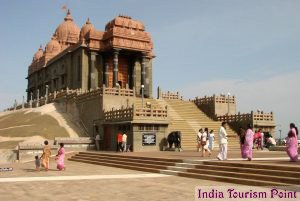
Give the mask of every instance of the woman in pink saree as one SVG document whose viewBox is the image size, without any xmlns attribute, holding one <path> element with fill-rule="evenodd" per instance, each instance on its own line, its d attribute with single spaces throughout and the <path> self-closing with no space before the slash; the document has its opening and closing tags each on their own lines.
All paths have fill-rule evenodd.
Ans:
<svg viewBox="0 0 300 201">
<path fill-rule="evenodd" d="M 298 136 L 298 130 L 294 123 L 291 123 L 290 126 L 290 130 L 286 139 L 286 150 L 291 162 L 295 162 L 298 161 L 298 139 L 297 134 Z"/>
<path fill-rule="evenodd" d="M 65 155 L 64 144 L 62 143 L 58 144 L 60 145 L 60 147 L 58 151 L 58 154 L 56 155 L 57 169 L 61 171 L 61 170 L 65 170 L 64 159 Z"/>
<path fill-rule="evenodd" d="M 241 149 L 242 153 L 242 158 L 249 159 L 247 160 L 251 161 L 253 156 L 252 152 L 253 142 L 253 138 L 254 134 L 252 130 L 252 126 L 249 124 L 248 123 L 248 127 L 246 131 L 245 136 L 244 144 L 242 144 L 242 151 Z"/>
</svg>

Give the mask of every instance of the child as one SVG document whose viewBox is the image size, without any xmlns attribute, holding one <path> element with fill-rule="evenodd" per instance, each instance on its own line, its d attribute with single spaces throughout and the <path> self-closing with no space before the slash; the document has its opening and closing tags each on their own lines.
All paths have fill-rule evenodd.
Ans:
<svg viewBox="0 0 300 201">
<path fill-rule="evenodd" d="M 35 161 L 36 171 L 40 171 L 40 167 L 41 163 L 40 165 L 40 160 L 38 156 L 35 156 Z"/>
</svg>

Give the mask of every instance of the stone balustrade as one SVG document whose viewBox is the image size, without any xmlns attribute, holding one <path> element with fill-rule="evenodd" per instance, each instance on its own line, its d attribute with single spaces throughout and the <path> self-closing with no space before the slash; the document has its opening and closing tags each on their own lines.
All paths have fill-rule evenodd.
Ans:
<svg viewBox="0 0 300 201">
<path fill-rule="evenodd" d="M 273 122 L 274 121 L 274 117 L 272 112 L 268 113 L 264 113 L 260 112 L 254 113 L 252 110 L 251 113 L 240 114 L 240 113 L 233 115 L 227 115 L 219 116 L 216 118 L 220 121 L 229 122 L 237 122 L 248 121 L 253 123 L 261 121 Z"/>
<path fill-rule="evenodd" d="M 194 103 L 199 106 L 199 105 L 215 103 L 227 103 L 227 105 L 229 101 L 230 104 L 235 104 L 236 102 L 236 97 L 234 96 L 219 95 L 219 96 L 214 95 L 209 97 L 205 96 L 202 98 L 196 97 L 195 100 L 193 100 Z"/>
<path fill-rule="evenodd" d="M 105 95 L 110 95 L 125 96 L 131 96 L 131 97 L 135 96 L 134 90 L 130 89 L 128 89 L 124 88 L 124 89 L 119 87 L 115 88 L 108 88 L 104 86 L 103 87 L 103 92 L 101 92 Z"/>
<path fill-rule="evenodd" d="M 166 92 L 161 92 L 161 97 L 162 99 L 177 100 L 175 99 L 179 100 L 182 100 L 183 99 L 182 95 L 181 97 L 179 92 L 172 92 L 168 91 Z"/>
<path fill-rule="evenodd" d="M 116 109 L 118 110 L 113 109 L 110 111 L 108 111 L 104 112 L 104 117 L 105 121 L 131 121 L 139 119 L 151 118 L 160 120 L 163 119 L 163 120 L 167 119 L 168 115 L 167 114 L 167 108 L 164 109 L 160 108 L 155 108 L 151 107 L 147 108 L 148 107 L 140 108 L 135 108 L 134 104 L 131 108 L 126 108 Z"/>
<path fill-rule="evenodd" d="M 135 96 L 134 90 L 130 89 L 114 88 L 106 88 L 104 85 L 103 88 L 92 89 L 88 91 L 84 91 L 80 89 L 72 90 L 68 89 L 59 91 L 55 91 L 52 93 L 48 93 L 50 94 L 46 97 L 41 97 L 38 99 L 32 100 L 27 103 L 21 104 L 17 105 L 17 104 L 5 110 L 13 111 L 11 110 L 18 110 L 24 108 L 38 107 L 46 104 L 51 103 L 57 100 L 66 98 L 67 99 L 73 99 L 79 101 L 87 100 L 88 99 L 101 95 L 106 95 L 127 96 L 131 96 L 131 97 Z"/>
<path fill-rule="evenodd" d="M 252 116 L 251 113 L 245 113 L 247 114 L 242 114 L 228 115 L 218 116 L 217 119 L 218 121 L 227 122 L 237 122 L 246 121 L 250 121 L 252 120 Z"/>
<path fill-rule="evenodd" d="M 54 139 L 54 143 L 55 145 L 59 145 L 59 143 L 64 143 L 66 145 L 73 144 L 71 145 L 85 144 L 89 144 L 93 143 L 93 139 L 92 139 L 89 137 L 79 137 L 75 138 L 69 137 L 55 137 Z"/>
</svg>

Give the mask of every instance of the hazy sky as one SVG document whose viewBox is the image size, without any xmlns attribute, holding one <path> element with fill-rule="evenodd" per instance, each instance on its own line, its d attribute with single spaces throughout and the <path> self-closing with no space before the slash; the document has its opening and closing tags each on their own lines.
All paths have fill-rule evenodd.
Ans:
<svg viewBox="0 0 300 201">
<path fill-rule="evenodd" d="M 294 122 L 300 126 L 300 36 L 300 0 L 171 0 L 73 0 L 50 0 L 46 1 L 34 0 L 19 1 L 15 0 L 1 0 L 0 5 L 1 44 L 0 51 L 1 70 L 0 99 L 0 111 L 12 105 L 15 98 L 20 102 L 25 94 L 27 70 L 40 44 L 44 47 L 51 37 L 56 28 L 63 20 L 65 14 L 61 7 L 65 4 L 71 9 L 71 13 L 77 25 L 82 27 L 88 17 L 97 29 L 104 30 L 105 24 L 119 14 L 124 14 L 144 22 L 147 31 L 151 34 L 154 44 L 154 50 L 156 57 L 153 64 L 153 87 L 161 86 L 163 90 L 180 91 L 186 99 L 195 97 L 229 92 L 237 96 L 239 112 L 248 112 L 259 108 L 267 112 L 273 111 L 277 122 L 281 127 L 284 137 L 287 131 L 289 122 Z"/>
</svg>

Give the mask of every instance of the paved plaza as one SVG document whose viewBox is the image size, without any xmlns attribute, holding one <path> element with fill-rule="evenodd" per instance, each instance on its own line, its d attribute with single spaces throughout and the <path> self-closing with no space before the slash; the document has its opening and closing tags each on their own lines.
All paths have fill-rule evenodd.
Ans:
<svg viewBox="0 0 300 201">
<path fill-rule="evenodd" d="M 66 171 L 57 171 L 55 167 L 55 162 L 52 158 L 49 172 L 41 171 L 36 173 L 33 162 L 20 163 L 0 165 L 2 167 L 13 167 L 13 172 L 0 172 L 0 201 L 21 200 L 27 201 L 40 200 L 74 200 L 78 201 L 107 200 L 129 200 L 159 200 L 170 201 L 195 200 L 195 186 L 222 186 L 227 187 L 238 186 L 234 184 L 204 180 L 187 178 L 160 174 L 156 174 L 130 170 L 103 166 L 74 162 L 66 160 Z M 171 158 L 201 159 L 200 153 L 194 152 L 155 152 L 151 153 L 120 153 L 118 154 L 137 155 Z M 269 156 L 280 159 L 284 161 L 285 154 L 281 152 L 261 152 L 257 155 L 265 156 L 265 160 Z M 237 153 L 231 153 L 232 157 L 239 154 Z M 69 157 L 73 154 L 68 154 Z M 216 160 L 212 158 L 209 160 Z M 276 160 L 269 161 L 269 163 Z"/>
</svg>

